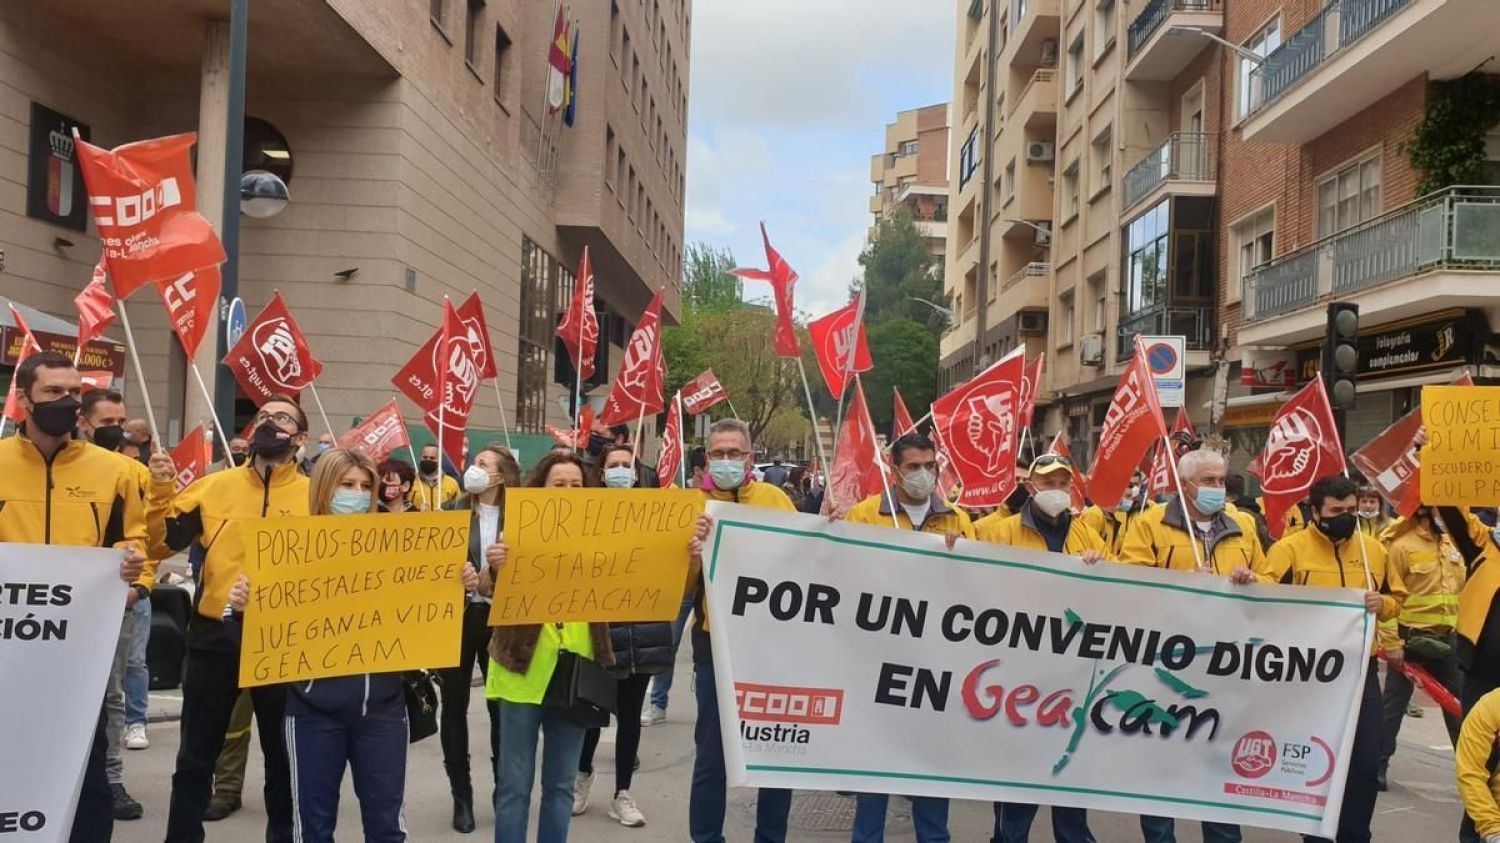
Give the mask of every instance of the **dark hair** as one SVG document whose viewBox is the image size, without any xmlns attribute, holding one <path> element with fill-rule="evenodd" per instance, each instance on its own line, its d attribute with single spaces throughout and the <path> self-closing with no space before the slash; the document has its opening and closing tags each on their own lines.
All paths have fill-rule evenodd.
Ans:
<svg viewBox="0 0 1500 843">
<path fill-rule="evenodd" d="M 1313 484 L 1308 493 L 1308 502 L 1315 512 L 1320 511 L 1326 499 L 1342 499 L 1357 495 L 1358 488 L 1354 481 L 1342 475 L 1330 475 L 1319 480 Z"/>
<path fill-rule="evenodd" d="M 377 465 L 377 482 L 390 474 L 396 474 L 402 483 L 415 484 L 416 474 L 414 468 L 404 460 L 388 458 Z"/>
<path fill-rule="evenodd" d="M 905 451 L 912 450 L 922 450 L 935 451 L 935 446 L 929 438 L 919 433 L 909 433 L 898 438 L 891 446 L 891 459 L 893 464 L 900 465 Z"/>
<path fill-rule="evenodd" d="M 603 447 L 597 457 L 596 463 L 601 469 L 609 455 L 618 451 L 624 451 L 631 455 L 632 464 L 634 464 L 635 456 L 635 452 L 632 446 L 625 444 L 614 443 Z"/>
<path fill-rule="evenodd" d="M 1359 498 L 1380 497 L 1379 492 L 1371 485 L 1365 484 L 1357 485 L 1357 491 L 1356 493 Z"/>
<path fill-rule="evenodd" d="M 22 394 L 30 399 L 30 390 L 37 380 L 36 372 L 39 368 L 60 369 L 76 369 L 75 365 L 69 357 L 53 351 L 43 351 L 32 355 L 20 363 L 15 372 L 15 382 L 17 387 Z"/>
<path fill-rule="evenodd" d="M 551 470 L 556 466 L 562 464 L 569 464 L 578 467 L 583 477 L 583 483 L 586 487 L 595 485 L 593 474 L 582 458 L 571 452 L 552 451 L 542 456 L 533 469 L 525 485 L 529 487 L 543 487 Z"/>
<path fill-rule="evenodd" d="M 1245 494 L 1246 482 L 1244 476 L 1239 474 L 1230 474 L 1225 481 L 1225 487 L 1227 496 L 1233 498 L 1241 497 Z"/>
<path fill-rule="evenodd" d="M 706 468 L 707 459 L 705 448 L 699 446 L 690 450 L 688 456 L 688 462 L 689 470 Z"/>
<path fill-rule="evenodd" d="M 295 416 L 298 422 L 299 432 L 305 432 L 309 428 L 307 416 L 300 404 L 297 398 L 286 394 L 274 394 L 262 402 L 261 406 L 267 403 L 276 402 L 288 404 L 295 408 Z"/>
<path fill-rule="evenodd" d="M 624 437 L 628 442 L 630 438 L 630 428 L 628 424 L 618 424 L 609 427 L 610 432 L 613 437 Z"/>
<path fill-rule="evenodd" d="M 85 417 L 90 416 L 97 403 L 116 403 L 124 406 L 124 397 L 120 392 L 110 389 L 95 389 L 83 395 L 81 401 L 81 415 Z"/>
</svg>

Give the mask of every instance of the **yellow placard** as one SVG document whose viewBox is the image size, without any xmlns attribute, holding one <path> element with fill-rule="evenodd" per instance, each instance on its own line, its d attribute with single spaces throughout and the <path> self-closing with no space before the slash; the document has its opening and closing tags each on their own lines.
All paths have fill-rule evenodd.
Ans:
<svg viewBox="0 0 1500 843">
<path fill-rule="evenodd" d="M 675 489 L 523 488 L 506 491 L 504 536 L 508 556 L 498 575 L 490 618 L 491 626 L 562 622 L 636 622 L 673 620 L 678 614 L 688 571 L 688 545 L 705 500 L 701 492 Z"/>
<path fill-rule="evenodd" d="M 1422 419 L 1429 438 L 1420 455 L 1421 496 L 1424 504 L 1485 507 L 1500 505 L 1500 387 L 1464 386 L 1425 386 L 1422 391 Z"/>
<path fill-rule="evenodd" d="M 252 592 L 245 613 L 240 668 L 241 688 L 349 675 L 457 666 L 465 599 L 460 570 L 466 564 L 470 521 L 467 512 L 426 513 L 319 516 L 244 522 L 246 566 Z"/>
</svg>

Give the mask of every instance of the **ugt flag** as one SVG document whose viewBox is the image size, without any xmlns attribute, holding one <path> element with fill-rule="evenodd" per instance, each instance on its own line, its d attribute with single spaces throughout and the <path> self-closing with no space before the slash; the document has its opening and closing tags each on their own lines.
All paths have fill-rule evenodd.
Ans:
<svg viewBox="0 0 1500 843">
<path fill-rule="evenodd" d="M 440 390 L 439 383 L 445 365 L 443 349 L 439 346 L 444 331 L 440 325 L 438 330 L 422 345 L 392 379 L 392 383 L 426 413 L 435 413 L 438 407 Z M 482 381 L 495 376 L 496 368 L 483 311 L 483 305 L 475 292 L 455 312 L 458 322 L 454 341 L 463 346 L 467 355 L 475 361 L 474 382 L 462 386 L 463 397 L 472 406 L 477 389 Z M 445 311 L 451 306 L 445 301 Z"/>
<path fill-rule="evenodd" d="M 666 370 L 661 341 L 661 327 L 660 310 L 662 302 L 662 293 L 659 289 L 649 303 L 627 345 L 621 366 L 600 416 L 600 421 L 606 425 L 628 424 L 645 415 L 654 415 L 664 409 L 664 388 Z"/>
<path fill-rule="evenodd" d="M 1120 500 L 1145 452 L 1155 442 L 1165 439 L 1167 432 L 1155 385 L 1145 362 L 1145 354 L 1139 336 L 1135 340 L 1135 354 L 1118 384 L 1104 421 L 1088 486 L 1089 498 L 1107 505 Z"/>
<path fill-rule="evenodd" d="M 594 278 L 587 245 L 585 246 L 580 261 L 573 297 L 556 330 L 556 335 L 568 350 L 570 360 L 580 380 L 587 380 L 595 374 L 595 359 L 599 336 L 598 318 L 594 308 Z"/>
<path fill-rule="evenodd" d="M 256 317 L 226 356 L 224 362 L 230 368 L 241 387 L 258 407 L 279 393 L 295 397 L 321 374 L 322 365 L 313 355 L 302 332 L 290 314 L 278 290 L 272 300 Z"/>
<path fill-rule="evenodd" d="M 841 400 L 846 387 L 846 378 L 853 374 L 869 371 L 873 366 L 862 319 L 863 297 L 808 324 L 809 334 L 821 373 L 832 395 Z"/>
<path fill-rule="evenodd" d="M 437 405 L 425 414 L 426 425 L 435 435 L 443 452 L 455 466 L 463 464 L 463 437 L 484 367 L 479 343 L 474 342 L 470 333 L 471 327 L 457 312 L 445 298 L 443 321 L 437 344 Z"/>
<path fill-rule="evenodd" d="M 958 503 L 966 507 L 982 508 L 1000 506 L 1014 489 L 1020 394 L 1025 362 L 1024 347 L 1019 347 L 977 376 L 941 397 L 932 406 L 934 433 L 958 477 L 962 490 Z"/>
<path fill-rule="evenodd" d="M 1027 364 L 1023 372 L 1022 386 L 1020 400 L 1020 428 L 1024 430 L 1030 428 L 1034 417 L 1034 413 L 1045 361 L 1045 351 Z M 1075 480 L 1078 475 L 1075 471 Z"/>
<path fill-rule="evenodd" d="M 1284 527 L 1286 511 L 1306 496 L 1309 489 L 1317 480 L 1344 471 L 1345 463 L 1342 446 L 1322 377 L 1316 375 L 1311 382 L 1280 407 L 1270 430 L 1265 448 L 1251 463 L 1247 471 L 1260 478 L 1264 500 L 1264 514 L 1270 534 L 1279 538 Z"/>
</svg>

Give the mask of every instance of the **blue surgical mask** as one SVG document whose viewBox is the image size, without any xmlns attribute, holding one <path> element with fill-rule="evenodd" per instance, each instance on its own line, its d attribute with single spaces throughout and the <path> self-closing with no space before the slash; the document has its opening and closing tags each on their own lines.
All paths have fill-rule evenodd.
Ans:
<svg viewBox="0 0 1500 843">
<path fill-rule="evenodd" d="M 342 515 L 366 513 L 369 509 L 371 498 L 369 493 L 350 489 L 341 488 L 334 491 L 329 507 L 331 513 Z"/>
<path fill-rule="evenodd" d="M 326 442 L 319 442 L 317 448 L 317 452 L 321 454 L 326 452 L 331 449 L 332 445 Z"/>
<path fill-rule="evenodd" d="M 1216 514 L 1224 508 L 1226 497 L 1225 488 L 1199 487 L 1196 491 L 1194 501 L 1197 510 L 1206 515 Z"/>
<path fill-rule="evenodd" d="M 709 460 L 708 465 L 710 477 L 715 487 L 726 491 L 736 489 L 743 485 L 745 478 L 745 465 L 742 461 L 732 460 Z"/>
<path fill-rule="evenodd" d="M 636 477 L 634 469 L 628 466 L 617 466 L 604 469 L 603 476 L 605 486 L 611 488 L 630 488 L 635 485 Z"/>
</svg>

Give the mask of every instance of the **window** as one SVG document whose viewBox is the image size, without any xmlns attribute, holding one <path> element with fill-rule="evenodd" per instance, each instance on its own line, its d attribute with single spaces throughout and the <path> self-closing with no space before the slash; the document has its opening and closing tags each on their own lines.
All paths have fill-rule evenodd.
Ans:
<svg viewBox="0 0 1500 843">
<path fill-rule="evenodd" d="M 502 26 L 497 25 L 495 43 L 495 58 L 493 72 L 493 94 L 496 100 L 504 106 L 504 102 L 508 98 L 509 52 L 512 42 Z M 606 163 L 610 160 L 607 156 Z"/>
<path fill-rule="evenodd" d="M 1075 296 L 1071 289 L 1059 295 L 1061 318 L 1057 326 L 1057 347 L 1062 349 L 1073 344 L 1076 317 Z"/>
<path fill-rule="evenodd" d="M 1065 222 L 1076 217 L 1079 211 L 1080 195 L 1079 162 L 1076 158 L 1063 170 L 1063 204 L 1062 208 L 1063 218 Z"/>
<path fill-rule="evenodd" d="M 545 252 L 528 238 L 523 238 L 522 251 L 518 341 L 518 369 L 517 424 L 523 430 L 540 433 L 546 421 L 549 352 L 553 342 L 558 315 L 564 306 L 560 299 L 564 292 L 571 293 L 572 277 L 555 258 Z"/>
<path fill-rule="evenodd" d="M 1169 201 L 1165 199 L 1127 225 L 1123 276 L 1123 312 L 1132 314 L 1165 305 L 1167 290 L 1167 263 Z"/>
<path fill-rule="evenodd" d="M 1093 306 L 1092 321 L 1092 332 L 1103 334 L 1107 326 L 1107 275 L 1106 271 L 1100 271 L 1088 279 L 1088 291 Z"/>
<path fill-rule="evenodd" d="M 918 141 L 912 140 L 902 142 L 899 146 L 897 154 L 903 156 L 910 156 L 918 154 Z"/>
<path fill-rule="evenodd" d="M 1227 292 L 1227 301 L 1232 302 L 1239 300 L 1247 280 L 1256 266 L 1271 260 L 1274 255 L 1274 229 L 1275 213 L 1274 208 L 1269 208 L 1233 226 L 1232 237 L 1237 249 L 1238 263 L 1234 278 L 1236 283 L 1231 283 Z"/>
<path fill-rule="evenodd" d="M 613 190 L 616 182 L 616 168 L 614 164 L 617 155 L 615 134 L 611 126 L 606 126 L 606 145 L 604 161 L 605 174 L 605 186 Z"/>
<path fill-rule="evenodd" d="M 441 30 L 446 22 L 446 6 L 449 0 L 430 0 L 430 21 Z"/>
<path fill-rule="evenodd" d="M 1381 211 L 1381 161 L 1378 153 L 1372 156 L 1346 166 L 1318 182 L 1318 237 L 1327 236 L 1346 229 L 1379 215 Z"/>
<path fill-rule="evenodd" d="M 633 222 L 636 218 L 636 204 L 635 199 L 637 191 L 637 182 L 635 169 L 632 165 L 628 170 L 628 178 L 626 194 L 627 210 L 628 219 Z"/>
<path fill-rule="evenodd" d="M 1027 8 L 1027 0 L 1013 0 L 1012 6 L 1013 12 L 1013 22 L 1018 25 L 1026 14 Z"/>
<path fill-rule="evenodd" d="M 1096 195 L 1110 188 L 1112 176 L 1112 127 L 1107 127 L 1091 142 L 1091 165 L 1092 181 L 1090 189 L 1090 196 Z"/>
<path fill-rule="evenodd" d="M 1094 14 L 1094 20 L 1095 44 L 1094 57 L 1096 61 L 1107 53 L 1114 45 L 1116 41 L 1116 20 L 1117 12 L 1115 0 L 1098 0 Z"/>
<path fill-rule="evenodd" d="M 479 54 L 479 36 L 481 28 L 485 0 L 467 0 L 466 7 L 464 43 L 465 61 L 471 70 L 477 70 L 481 60 Z"/>
<path fill-rule="evenodd" d="M 1084 75 L 1084 34 L 1081 30 L 1068 46 L 1065 70 L 1065 79 L 1067 87 L 1065 96 L 1069 101 L 1082 88 Z"/>
<path fill-rule="evenodd" d="M 623 145 L 617 147 L 616 154 L 616 165 L 615 180 L 616 184 L 622 187 L 625 187 L 626 172 L 627 168 L 626 155 Z M 622 206 L 625 200 L 623 194 L 620 198 Z"/>
<path fill-rule="evenodd" d="M 1004 172 L 1004 178 L 1007 191 L 1006 200 L 1008 201 L 1014 197 L 1017 189 L 1016 176 L 1016 162 L 1013 158 L 1007 165 Z"/>
<path fill-rule="evenodd" d="M 1237 117 L 1244 117 L 1258 104 L 1257 97 L 1252 97 L 1252 72 L 1259 65 L 1240 55 L 1236 60 L 1238 65 L 1237 82 Z M 1250 52 L 1263 58 L 1267 56 L 1280 45 L 1279 16 L 1276 16 L 1248 40 L 1243 43 L 1243 47 Z"/>
<path fill-rule="evenodd" d="M 959 173 L 959 184 L 961 188 L 965 185 L 979 167 L 980 157 L 978 142 L 978 129 L 976 126 L 970 133 L 960 150 Z"/>
<path fill-rule="evenodd" d="M 612 0 L 610 11 L 610 54 L 617 67 L 620 66 L 620 46 L 619 42 L 621 31 L 621 27 L 618 3 Z"/>
</svg>

